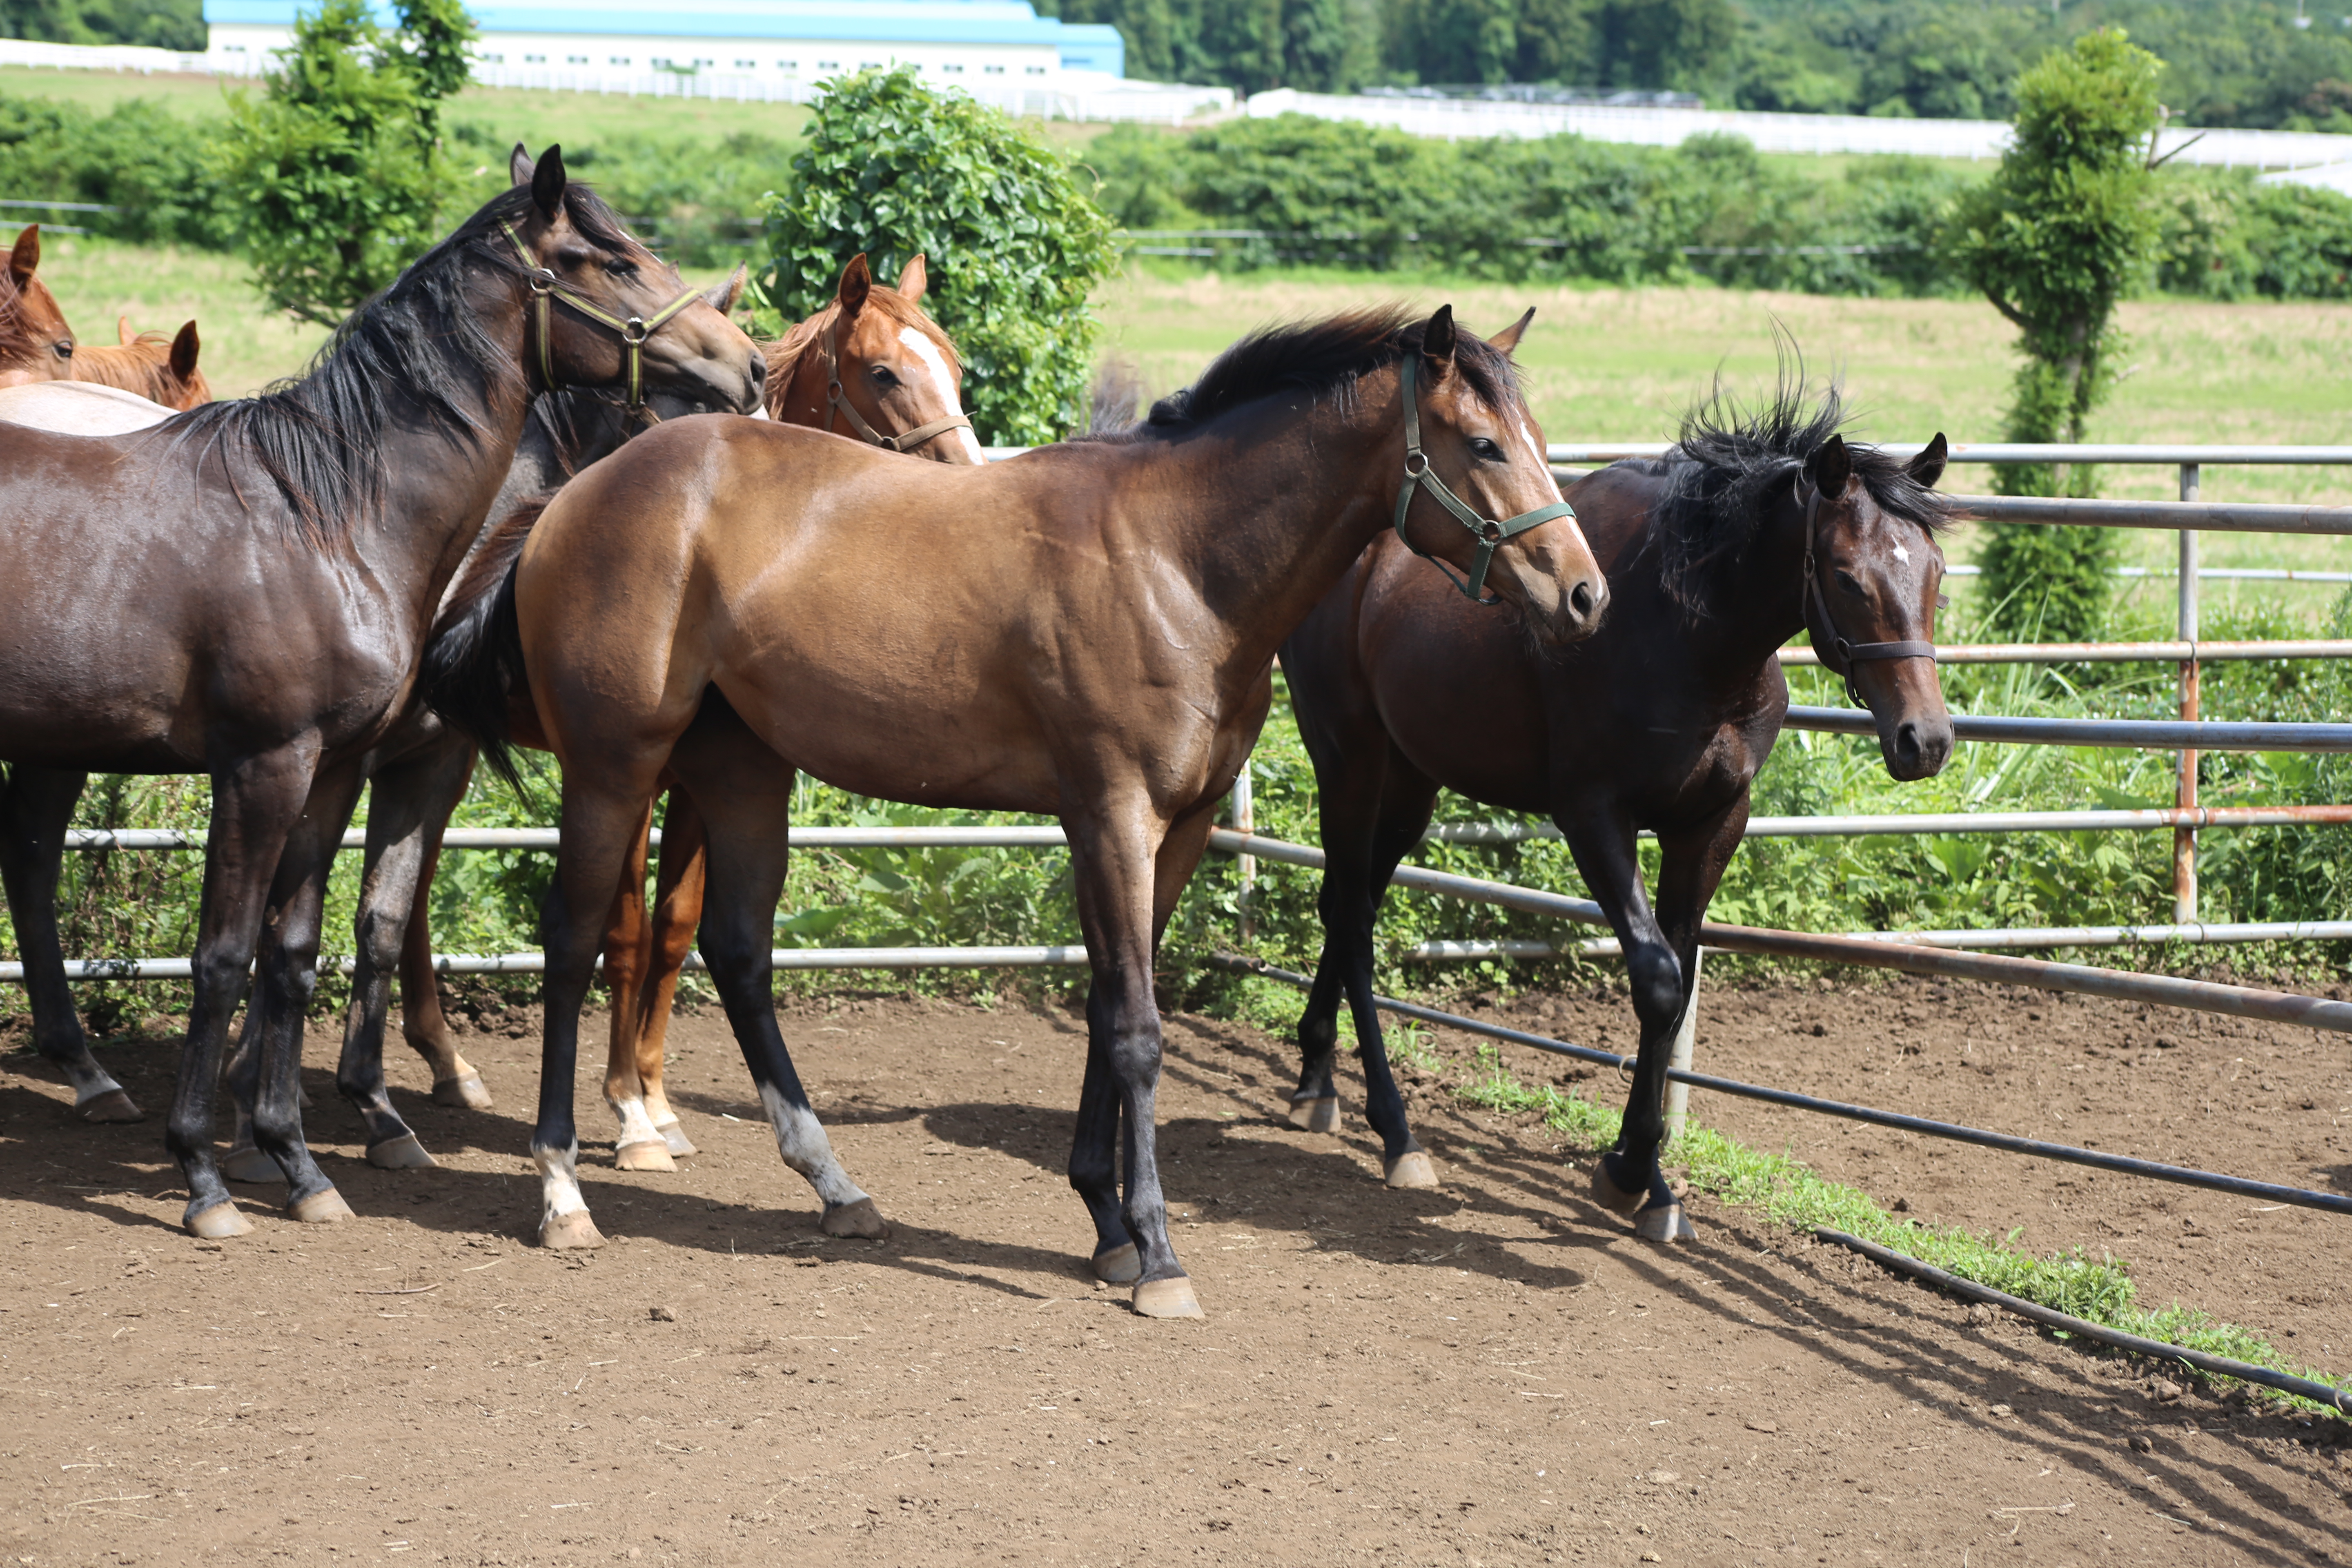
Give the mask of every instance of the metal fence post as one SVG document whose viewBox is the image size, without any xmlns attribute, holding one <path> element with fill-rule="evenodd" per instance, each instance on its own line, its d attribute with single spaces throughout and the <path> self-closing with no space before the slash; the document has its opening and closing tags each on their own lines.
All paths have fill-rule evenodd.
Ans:
<svg viewBox="0 0 2352 1568">
<path fill-rule="evenodd" d="M 1254 940 L 1254 917 L 1250 902 L 1257 868 L 1256 858 L 1248 854 L 1236 857 L 1237 892 L 1236 902 L 1238 941 L 1246 943 Z M 1233 828 L 1243 835 L 1254 834 L 1254 795 L 1250 759 L 1245 759 L 1231 790 L 1230 813 Z"/>
<path fill-rule="evenodd" d="M 1688 1003 L 1679 1021 L 1670 1057 L 1670 1068 L 1686 1072 L 1693 1065 L 1700 973 L 1705 950 L 1696 948 L 1693 960 Z M 1689 1092 L 1688 1085 L 1669 1080 L 1664 1096 L 1664 1142 L 1669 1147 L 1679 1141 L 1685 1124 Z"/>
<path fill-rule="evenodd" d="M 2179 715 L 2186 722 L 2200 717 L 2200 668 L 2195 649 L 2200 629 L 2199 532 L 2183 529 L 2179 535 L 2178 637 L 2189 645 L 2189 657 L 2179 665 Z M 2184 824 L 2175 826 L 2173 923 L 2189 925 L 2198 919 L 2196 828 Z M 2176 807 L 2188 811 L 2198 805 L 2198 752 L 2186 749 L 2179 753 L 2176 797 Z M 2185 503 L 2198 500 L 2200 466 L 2186 462 L 2179 467 L 2179 500 Z"/>
</svg>

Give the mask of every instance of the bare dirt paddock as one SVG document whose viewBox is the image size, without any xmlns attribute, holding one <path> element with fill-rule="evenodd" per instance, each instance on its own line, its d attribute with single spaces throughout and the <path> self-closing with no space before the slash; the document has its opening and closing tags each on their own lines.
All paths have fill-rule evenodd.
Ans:
<svg viewBox="0 0 2352 1568">
<path fill-rule="evenodd" d="M 446 1169 L 393 1174 L 367 1168 L 325 1071 L 310 1072 L 313 1138 L 360 1219 L 298 1228 L 253 1189 L 257 1232 L 224 1248 L 187 1238 L 158 1126 L 85 1129 L 31 1057 L 0 1072 L 0 1166 L 9 1271 L 0 1289 L 0 1560 L 21 1564 L 425 1561 L 472 1563 L 2304 1563 L 2352 1558 L 2344 1427 L 2148 1392 L 2147 1368 L 2095 1357 L 1968 1310 L 1700 1197 L 1697 1244 L 1669 1252 L 1638 1243 L 1581 1195 L 1589 1168 L 1538 1126 L 1468 1110 L 1423 1085 L 1414 1111 L 1448 1179 L 1442 1194 L 1388 1194 L 1357 1117 L 1339 1138 L 1293 1133 L 1276 1120 L 1290 1071 L 1279 1041 L 1230 1025 L 1175 1016 L 1160 1113 L 1178 1241 L 1210 1318 L 1147 1323 L 1083 1273 L 1090 1230 L 1062 1178 L 1082 1039 L 1068 1015 L 847 997 L 792 1009 L 785 1025 L 844 1159 L 898 1227 L 887 1243 L 822 1240 L 809 1193 L 783 1169 L 716 1015 L 681 1019 L 673 1090 L 704 1153 L 670 1176 L 615 1173 L 607 1142 L 585 1152 L 583 1176 L 609 1247 L 586 1258 L 535 1250 L 536 1186 L 524 1150 L 536 1049 L 529 1017 L 466 1037 L 500 1102 L 489 1116 L 431 1108 L 413 1058 L 394 1064 L 404 1108 Z M 2341 1186 L 2342 1045 L 2188 1016 L 2035 1003 L 1912 984 L 1711 992 L 1705 1066 L 2288 1180 Z M 2352 1282 L 2342 1222 L 1972 1153 L 1933 1157 L 1907 1141 L 1701 1100 L 1696 1112 L 1940 1218 L 2141 1258 L 2149 1294 L 2203 1300 L 2337 1369 L 2352 1357 Z M 1631 1016 L 1609 1000 L 1539 996 L 1496 1011 L 1622 1047 Z M 151 1110 L 167 1100 L 173 1052 L 128 1042 L 101 1055 Z M 1510 1052 L 1523 1076 L 1564 1076 L 1564 1063 Z"/>
</svg>

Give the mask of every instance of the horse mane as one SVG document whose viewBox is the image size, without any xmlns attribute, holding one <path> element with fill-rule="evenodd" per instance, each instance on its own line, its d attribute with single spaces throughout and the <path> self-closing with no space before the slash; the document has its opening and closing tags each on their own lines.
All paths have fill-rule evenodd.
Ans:
<svg viewBox="0 0 2352 1568">
<path fill-rule="evenodd" d="M 522 221 L 532 209 L 529 187 L 512 187 L 499 194 L 341 323 L 302 374 L 278 382 L 253 398 L 202 405 L 176 424 L 176 437 L 248 454 L 279 490 L 299 534 L 316 549 L 337 549 L 358 523 L 378 514 L 386 483 L 383 438 L 394 424 L 415 416 L 466 446 L 478 446 L 487 435 L 479 413 L 491 383 L 520 374 L 515 354 L 491 333 L 468 294 L 469 279 L 483 270 L 521 280 L 528 267 L 501 226 Z M 613 253 L 647 255 L 593 191 L 572 183 L 562 196 L 567 215 L 582 237 Z"/>
<path fill-rule="evenodd" d="M 1651 509 L 1651 542 L 1659 551 L 1662 582 L 1670 598 L 1694 617 L 1706 615 L 1720 592 L 1746 592 L 1746 579 L 1737 571 L 1771 515 L 1777 494 L 1817 447 L 1842 431 L 1847 418 L 1842 385 L 1832 379 L 1817 392 L 1806 380 L 1801 357 L 1783 352 L 1772 392 L 1753 405 L 1744 405 L 1717 380 L 1708 396 L 1689 408 L 1681 420 L 1675 445 L 1660 459 L 1636 459 L 1622 465 L 1664 479 L 1664 494 Z M 1942 533 L 1950 524 L 1949 502 L 1912 476 L 1905 463 L 1872 445 L 1848 442 L 1854 474 L 1881 510 L 1916 524 L 1930 534 Z"/>
<path fill-rule="evenodd" d="M 839 320 L 840 307 L 837 298 L 817 312 L 788 329 L 782 338 L 759 344 L 767 366 L 766 391 L 770 414 L 775 415 L 802 362 L 828 327 Z M 864 308 L 877 309 L 898 324 L 918 328 L 940 347 L 951 370 L 960 376 L 964 367 L 954 342 L 931 317 L 892 287 L 876 283 L 871 286 Z"/>
<path fill-rule="evenodd" d="M 1330 394 L 1346 399 L 1361 378 L 1420 351 L 1425 322 L 1397 303 L 1339 314 L 1321 321 L 1277 324 L 1249 333 L 1222 353 L 1192 385 L 1155 403 L 1143 425 L 1105 438 L 1122 439 L 1194 429 L 1244 405 L 1283 392 L 1317 399 Z M 1454 363 L 1476 396 L 1499 411 L 1513 408 L 1520 402 L 1516 373 L 1507 355 L 1465 330 L 1457 332 Z"/>
</svg>

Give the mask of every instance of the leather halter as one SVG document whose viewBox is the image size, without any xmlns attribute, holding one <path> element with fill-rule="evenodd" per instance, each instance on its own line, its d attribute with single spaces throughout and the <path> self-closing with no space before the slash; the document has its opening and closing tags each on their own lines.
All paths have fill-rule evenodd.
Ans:
<svg viewBox="0 0 2352 1568">
<path fill-rule="evenodd" d="M 840 362 L 835 342 L 836 317 L 826 323 L 823 342 L 826 363 L 828 411 L 823 429 L 832 434 L 835 414 L 845 415 L 858 436 L 867 442 L 895 453 L 904 453 L 953 428 L 973 429 L 971 419 L 959 413 L 917 426 L 896 437 L 883 437 L 861 416 L 845 394 L 840 376 Z"/>
<path fill-rule="evenodd" d="M 1803 612 L 1811 628 L 1813 610 L 1819 609 L 1821 629 L 1829 632 L 1830 645 L 1815 647 L 1822 664 L 1845 679 L 1849 696 L 1860 706 L 1868 707 L 1853 684 L 1853 668 L 1856 663 L 1909 658 L 1936 659 L 1937 650 L 1932 642 L 1910 640 L 1854 644 L 1848 641 L 1836 625 L 1826 592 L 1821 586 L 1815 548 L 1817 519 L 1822 498 L 1820 488 L 1800 471 L 1797 487 L 1807 493 L 1804 503 Z"/>
<path fill-rule="evenodd" d="M 1399 492 L 1393 525 L 1397 536 L 1414 553 L 1431 561 L 1465 596 L 1480 605 L 1500 604 L 1499 598 L 1483 595 L 1486 577 L 1496 547 L 1503 542 L 1556 518 L 1576 516 L 1565 499 L 1502 521 L 1486 519 L 1462 500 L 1433 473 L 1421 447 L 1415 381 L 1419 351 L 1409 348 L 1400 364 L 1406 452 L 1403 481 Z M 1406 517 L 1416 489 L 1424 489 L 1473 534 L 1478 544 L 1467 579 L 1458 576 L 1446 562 L 1414 543 L 1405 532 Z"/>
<path fill-rule="evenodd" d="M 590 320 L 617 332 L 625 347 L 627 405 L 632 414 L 643 409 L 642 345 L 650 335 L 702 296 L 690 288 L 648 318 L 614 316 L 562 282 L 551 270 L 541 265 L 511 222 L 501 224 L 528 268 L 538 346 L 537 356 L 545 392 L 561 390 L 552 356 L 552 302 L 559 301 Z"/>
</svg>

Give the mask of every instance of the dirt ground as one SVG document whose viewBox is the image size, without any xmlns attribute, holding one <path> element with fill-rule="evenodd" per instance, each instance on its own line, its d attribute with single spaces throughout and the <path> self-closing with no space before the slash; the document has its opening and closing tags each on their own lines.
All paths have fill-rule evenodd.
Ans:
<svg viewBox="0 0 2352 1568">
<path fill-rule="evenodd" d="M 1210 1316 L 1201 1323 L 1145 1322 L 1084 1273 L 1091 1230 L 1062 1176 L 1083 1042 L 1068 1014 L 843 994 L 788 1010 L 785 1029 L 845 1163 L 897 1226 L 887 1243 L 822 1239 L 811 1194 L 782 1166 L 720 1019 L 682 1017 L 672 1090 L 703 1153 L 661 1176 L 613 1170 L 609 1121 L 583 1079 L 584 1185 L 608 1247 L 559 1256 L 526 1245 L 538 1205 L 525 1147 L 537 1039 L 528 1014 L 489 1018 L 463 1041 L 499 1100 L 488 1115 L 432 1108 L 414 1058 L 393 1064 L 404 1107 L 443 1170 L 373 1172 L 323 1068 L 310 1071 L 312 1138 L 359 1219 L 301 1228 L 248 1188 L 257 1232 L 225 1247 L 189 1239 L 158 1126 L 83 1128 L 54 1078 L 24 1054 L 0 1067 L 0 1211 L 15 1264 L 0 1285 L 0 1561 L 29 1564 L 416 1559 L 469 1563 L 2313 1563 L 2352 1559 L 2347 1429 L 2150 1388 L 2146 1367 L 2088 1355 L 1699 1197 L 1695 1245 L 1647 1247 L 1581 1196 L 1590 1166 L 1531 1121 L 1485 1115 L 1420 1084 L 1414 1115 L 1447 1180 L 1440 1194 L 1387 1193 L 1348 1069 L 1341 1135 L 1306 1135 L 1278 1121 L 1291 1071 L 1283 1042 L 1234 1025 L 1171 1016 L 1160 1121 L 1177 1242 Z M 2346 1187 L 2342 1044 L 2305 1032 L 1907 982 L 1707 992 L 1700 1062 L 1711 1070 L 2301 1184 Z M 2335 1371 L 2352 1360 L 2352 1278 L 2337 1221 L 1700 1098 L 1694 1114 L 1940 1219 L 2130 1257 L 2150 1300 L 2179 1296 L 2263 1330 Z M 1615 999 L 1550 994 L 1487 1010 L 1622 1049 L 1633 1018 Z M 173 1052 L 128 1039 L 100 1056 L 151 1110 L 168 1098 Z M 1507 1050 L 1516 1070 L 1616 1090 L 1559 1058 Z"/>
</svg>

